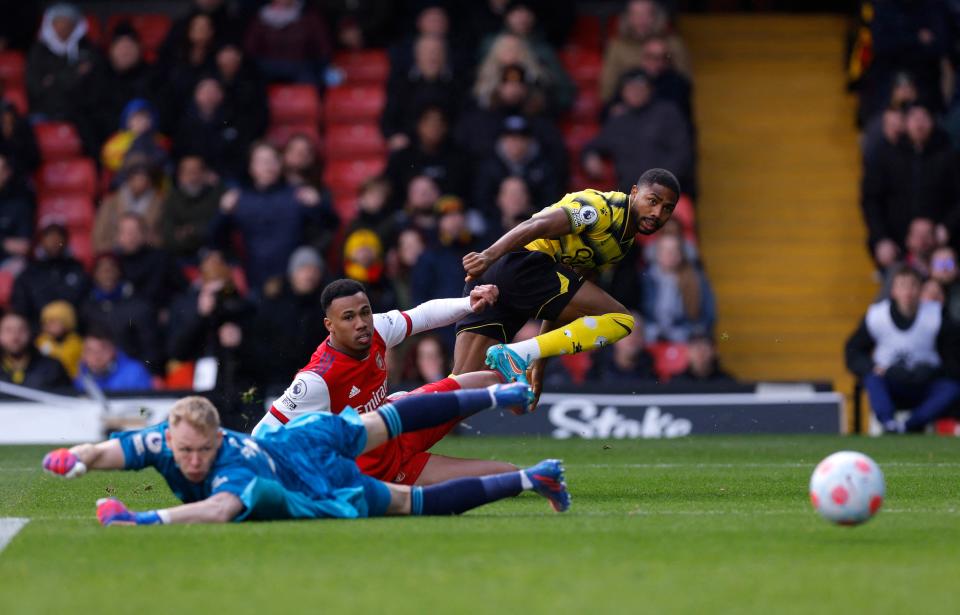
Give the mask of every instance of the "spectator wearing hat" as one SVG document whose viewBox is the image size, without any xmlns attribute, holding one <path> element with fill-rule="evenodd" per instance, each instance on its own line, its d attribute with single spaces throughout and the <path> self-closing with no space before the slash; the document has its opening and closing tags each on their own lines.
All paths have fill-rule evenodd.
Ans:
<svg viewBox="0 0 960 615">
<path fill-rule="evenodd" d="M 209 225 L 216 215 L 224 189 L 216 174 L 209 170 L 203 157 L 190 152 L 178 161 L 174 185 L 161 207 L 164 213 L 162 220 L 163 246 L 182 263 L 195 263 L 198 250 L 206 243 Z"/>
<path fill-rule="evenodd" d="M 687 383 L 735 383 L 735 378 L 721 366 L 717 356 L 716 347 L 712 337 L 705 335 L 699 334 L 690 338 L 687 343 L 688 365 L 687 369 L 672 378 L 670 382 Z"/>
<path fill-rule="evenodd" d="M 158 132 L 158 117 L 152 104 L 147 99 L 140 98 L 131 100 L 124 106 L 120 117 L 119 130 L 108 138 L 101 151 L 101 161 L 105 169 L 116 173 L 134 156 L 157 168 L 164 166 L 170 146 L 169 140 Z"/>
<path fill-rule="evenodd" d="M 174 296 L 186 289 L 187 282 L 180 268 L 171 254 L 164 249 L 152 246 L 147 243 L 147 228 L 144 218 L 136 213 L 128 212 L 120 216 L 114 246 L 114 253 L 117 257 L 121 267 L 123 278 L 131 283 L 133 290 L 133 296 L 145 302 L 153 309 L 161 312 L 161 319 L 165 321 L 165 311 Z"/>
<path fill-rule="evenodd" d="M 60 362 L 71 379 L 77 377 L 82 350 L 82 339 L 77 332 L 77 323 L 76 312 L 72 305 L 65 301 L 59 300 L 46 305 L 41 312 L 40 321 L 41 331 L 35 341 L 35 346 L 43 355 L 54 359 Z"/>
<path fill-rule="evenodd" d="M 301 0 L 269 0 L 259 11 L 248 27 L 245 39 L 245 50 L 251 57 L 256 59 L 262 72 L 269 81 L 308 83 L 320 86 L 324 83 L 324 71 L 332 53 L 332 45 L 327 25 L 322 15 L 308 6 Z"/>
<path fill-rule="evenodd" d="M 389 277 L 385 275 L 385 269 L 383 243 L 376 233 L 367 229 L 359 229 L 352 232 L 347 238 L 344 244 L 344 270 L 346 277 L 364 284 L 374 313 L 384 313 L 397 308 L 397 296 Z"/>
<path fill-rule="evenodd" d="M 76 308 L 86 295 L 89 281 L 82 265 L 70 255 L 68 245 L 69 235 L 65 225 L 61 219 L 48 216 L 40 219 L 37 243 L 32 259 L 16 279 L 14 283 L 11 299 L 11 304 L 14 310 L 36 323 L 39 317 L 42 307 L 59 299 L 65 300 Z"/>
<path fill-rule="evenodd" d="M 163 195 L 159 185 L 157 170 L 145 158 L 138 155 L 129 157 L 127 162 L 118 175 L 119 187 L 103 201 L 96 213 L 92 235 L 92 243 L 95 253 L 107 252 L 113 249 L 120 217 L 125 213 L 135 213 L 143 217 L 147 230 L 147 242 L 152 246 L 161 246 L 160 223 L 163 211 Z"/>
<path fill-rule="evenodd" d="M 153 378 L 142 363 L 130 357 L 117 347 L 108 331 L 90 330 L 83 340 L 82 356 L 78 375 L 74 380 L 74 387 L 79 391 L 88 391 L 88 381 L 92 381 L 102 392 L 143 391 L 154 389 Z"/>
<path fill-rule="evenodd" d="M 7 312 L 0 320 L 0 381 L 37 389 L 54 390 L 69 387 L 70 379 L 59 361 L 42 355 L 31 343 L 31 335 L 30 324 L 24 316 L 14 312 Z"/>
<path fill-rule="evenodd" d="M 40 162 L 40 155 L 34 132 L 28 120 L 20 114 L 12 102 L 2 98 L 0 93 L 0 154 L 15 171 L 25 177 L 35 171 Z"/>
<path fill-rule="evenodd" d="M 405 148 L 392 152 L 389 156 L 385 173 L 391 182 L 392 194 L 399 195 L 394 206 L 399 207 L 411 179 L 420 175 L 428 176 L 436 182 L 441 192 L 466 198 L 469 194 L 468 161 L 465 153 L 450 139 L 449 116 L 441 106 L 427 106 L 421 110 L 416 121 L 416 129 L 411 143 Z"/>
<path fill-rule="evenodd" d="M 165 371 L 163 351 L 159 334 L 156 310 L 149 304 L 135 295 L 133 285 L 123 277 L 119 259 L 112 253 L 102 253 L 97 256 L 92 271 L 92 287 L 86 299 L 79 309 L 80 316 L 87 329 L 98 329 L 109 332 L 112 341 L 128 355 L 146 363 L 152 373 L 162 375 Z"/>
<path fill-rule="evenodd" d="M 672 103 L 656 99 L 648 76 L 641 69 L 626 73 L 619 89 L 622 103 L 613 107 L 598 136 L 583 148 L 583 167 L 590 177 L 600 177 L 603 173 L 603 157 L 611 158 L 615 168 L 619 188 L 627 191 L 640 175 L 649 168 L 665 168 L 674 173 L 684 187 L 694 185 L 694 156 L 689 127 L 680 110 Z"/>
<path fill-rule="evenodd" d="M 496 216 L 496 198 L 501 183 L 506 177 L 513 176 L 520 177 L 526 182 L 534 202 L 545 203 L 563 192 L 559 175 L 543 153 L 540 145 L 533 137 L 531 128 L 527 119 L 518 115 L 505 118 L 492 155 L 482 162 L 478 170 L 474 191 L 474 203 L 483 213 L 492 218 Z"/>
<path fill-rule="evenodd" d="M 22 177 L 15 169 L 9 156 L 0 149 L 0 268 L 7 268 L 17 272 L 25 265 L 25 260 L 29 253 L 31 237 L 33 233 L 34 208 L 34 198 Z"/>
</svg>

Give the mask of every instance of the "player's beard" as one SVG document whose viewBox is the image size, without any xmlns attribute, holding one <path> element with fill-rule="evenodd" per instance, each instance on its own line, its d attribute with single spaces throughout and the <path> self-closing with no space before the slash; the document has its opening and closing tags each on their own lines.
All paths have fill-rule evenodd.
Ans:
<svg viewBox="0 0 960 615">
<path fill-rule="evenodd" d="M 650 217 L 640 218 L 640 224 L 638 224 L 638 231 L 642 234 L 647 235 L 651 235 L 661 228 L 661 226 L 658 219 Z M 649 227 L 644 225 L 644 223 L 649 224 Z"/>
</svg>

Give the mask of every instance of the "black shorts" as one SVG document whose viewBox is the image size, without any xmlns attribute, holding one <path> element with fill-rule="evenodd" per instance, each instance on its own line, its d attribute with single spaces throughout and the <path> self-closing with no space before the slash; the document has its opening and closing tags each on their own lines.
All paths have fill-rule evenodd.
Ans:
<svg viewBox="0 0 960 615">
<path fill-rule="evenodd" d="M 493 338 L 502 343 L 511 342 L 521 327 L 530 319 L 555 320 L 560 314 L 583 284 L 583 277 L 568 267 L 557 263 L 548 255 L 541 252 L 524 250 L 506 254 L 496 262 L 476 280 L 466 283 L 462 296 L 467 296 L 476 285 L 491 284 L 498 286 L 499 296 L 496 304 L 476 314 L 470 314 L 457 323 L 457 334 L 467 331 Z"/>
</svg>

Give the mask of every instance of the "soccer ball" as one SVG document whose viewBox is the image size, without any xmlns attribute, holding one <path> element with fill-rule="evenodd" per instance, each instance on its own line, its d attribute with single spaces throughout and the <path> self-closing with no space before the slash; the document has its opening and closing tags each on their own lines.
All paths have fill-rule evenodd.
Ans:
<svg viewBox="0 0 960 615">
<path fill-rule="evenodd" d="M 848 526 L 858 525 L 872 518 L 881 507 L 885 493 L 885 483 L 883 474 L 878 465 L 870 458 L 862 453 L 851 451 L 841 451 L 830 455 L 821 461 L 814 470 L 810 482 L 810 499 L 815 510 L 825 519 L 838 524 Z"/>
</svg>

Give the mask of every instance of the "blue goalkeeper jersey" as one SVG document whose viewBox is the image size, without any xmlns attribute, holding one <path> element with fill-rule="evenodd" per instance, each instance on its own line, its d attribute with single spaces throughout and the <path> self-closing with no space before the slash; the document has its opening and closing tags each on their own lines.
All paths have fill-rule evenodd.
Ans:
<svg viewBox="0 0 960 615">
<path fill-rule="evenodd" d="M 174 494 L 185 503 L 200 501 L 222 492 L 233 494 L 244 503 L 244 511 L 234 520 L 338 517 L 349 518 L 381 514 L 383 489 L 366 484 L 370 479 L 361 475 L 354 460 L 366 444 L 366 431 L 358 414 L 351 407 L 340 414 L 314 413 L 299 417 L 281 429 L 267 429 L 258 437 L 223 429 L 223 441 L 208 475 L 202 483 L 192 483 L 181 472 L 166 441 L 167 422 L 141 430 L 113 434 L 111 438 L 118 439 L 123 449 L 126 470 L 139 470 L 151 465 L 161 474 Z M 363 492 L 375 490 L 377 505 L 372 504 L 370 495 Z"/>
</svg>

